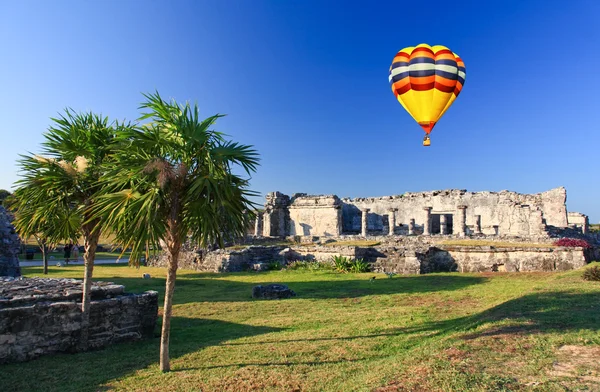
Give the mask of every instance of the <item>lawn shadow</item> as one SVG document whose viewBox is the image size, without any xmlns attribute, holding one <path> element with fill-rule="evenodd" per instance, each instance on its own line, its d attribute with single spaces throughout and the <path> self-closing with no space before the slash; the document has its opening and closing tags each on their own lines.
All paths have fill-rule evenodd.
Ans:
<svg viewBox="0 0 600 392">
<path fill-rule="evenodd" d="M 597 293 L 585 293 L 570 291 L 533 293 L 508 301 L 475 315 L 435 322 L 426 323 L 414 328 L 401 329 L 406 333 L 433 332 L 435 336 L 452 332 L 465 332 L 461 339 L 470 340 L 486 336 L 509 335 L 523 335 L 541 333 L 564 332 L 586 329 L 600 331 L 600 298 Z M 502 324 L 480 331 L 472 331 L 483 325 L 495 322 L 502 322 Z"/>
<path fill-rule="evenodd" d="M 111 390 L 110 381 L 122 378 L 139 370 L 158 365 L 160 337 L 158 337 L 160 329 L 157 325 L 155 338 L 113 345 L 104 349 L 74 354 L 60 354 L 42 357 L 26 363 L 7 364 L 2 366 L 3 391 L 37 391 L 39 385 L 44 385 L 44 391 L 88 391 Z M 181 317 L 172 317 L 170 354 L 172 360 L 193 352 L 231 340 L 280 331 L 281 328 L 240 324 L 208 319 L 193 319 Z"/>
<path fill-rule="evenodd" d="M 483 277 L 456 275 L 422 275 L 370 280 L 371 275 L 363 275 L 359 278 L 348 280 L 336 279 L 332 272 L 332 280 L 294 281 L 288 281 L 285 274 L 264 274 L 264 280 L 252 282 L 245 282 L 227 278 L 227 274 L 217 274 L 199 273 L 185 275 L 177 279 L 174 300 L 174 304 L 183 304 L 193 302 L 237 302 L 254 301 L 251 296 L 253 287 L 257 285 L 264 285 L 274 283 L 285 284 L 297 294 L 296 299 L 316 299 L 355 298 L 374 295 L 409 294 L 459 290 L 469 286 L 486 282 L 488 278 Z M 116 276 L 112 278 L 103 278 L 98 280 L 108 280 L 125 286 L 128 292 L 136 292 L 150 290 L 157 290 L 162 299 L 164 292 L 165 279 L 161 277 L 144 280 L 140 278 L 123 278 Z M 253 272 L 252 276 L 262 277 Z"/>
</svg>

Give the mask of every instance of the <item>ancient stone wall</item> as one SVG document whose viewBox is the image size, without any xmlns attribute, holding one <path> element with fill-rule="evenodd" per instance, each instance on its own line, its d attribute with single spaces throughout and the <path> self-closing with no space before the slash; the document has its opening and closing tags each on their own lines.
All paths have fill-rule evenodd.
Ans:
<svg viewBox="0 0 600 392">
<path fill-rule="evenodd" d="M 180 253 L 179 264 L 179 268 L 207 272 L 238 272 L 250 269 L 264 269 L 270 263 L 275 261 L 284 262 L 286 257 L 286 253 L 290 249 L 282 246 L 250 246 L 243 249 L 222 249 L 209 252 L 201 250 L 185 250 Z M 159 267 L 166 267 L 168 262 L 167 254 L 163 253 L 155 257 L 151 258 L 148 262 L 148 266 Z"/>
<path fill-rule="evenodd" d="M 517 247 L 509 248 L 471 247 L 451 246 L 441 246 L 434 251 L 436 259 L 449 265 L 454 263 L 458 272 L 475 272 L 498 271 L 515 272 L 538 271 L 563 271 L 581 268 L 589 262 L 586 258 L 586 251 L 582 248 L 521 248 Z"/>
<path fill-rule="evenodd" d="M 474 232 L 478 222 L 483 234 L 493 235 L 498 234 L 524 236 L 542 234 L 545 224 L 560 227 L 567 227 L 566 208 L 566 191 L 563 187 L 539 194 L 529 195 L 506 191 L 498 192 L 467 192 L 463 190 L 454 190 L 412 193 L 407 193 L 403 195 L 373 198 L 342 199 L 343 205 L 343 232 L 360 232 L 360 210 L 369 209 L 368 226 L 370 232 L 383 233 L 388 231 L 390 210 L 395 209 L 395 224 L 407 226 L 411 219 L 415 219 L 416 229 L 423 233 L 426 219 L 425 207 L 430 207 L 434 224 L 440 222 L 439 215 L 444 215 L 456 223 L 459 213 L 459 206 L 465 206 L 467 233 Z"/>
<path fill-rule="evenodd" d="M 3 206 L 0 206 L 0 276 L 8 276 L 15 277 L 21 275 L 19 264 L 18 255 L 20 251 L 20 242 L 19 237 L 12 224 L 12 216 L 7 212 Z"/>
<path fill-rule="evenodd" d="M 312 196 L 297 193 L 290 201 L 288 197 L 278 192 L 268 193 L 263 218 L 263 235 L 270 236 L 300 235 L 337 236 L 344 234 L 379 235 L 398 234 L 444 234 L 467 235 L 471 234 L 525 236 L 543 236 L 548 226 L 567 227 L 566 190 L 561 187 L 542 193 L 530 195 L 507 191 L 495 192 L 468 192 L 464 190 L 452 190 L 412 193 L 406 193 L 402 195 L 370 198 L 340 199 L 336 195 L 322 196 Z"/>
<path fill-rule="evenodd" d="M 341 200 L 336 195 L 320 196 L 310 196 L 302 194 L 296 194 L 292 199 L 289 209 L 289 214 L 290 222 L 288 235 L 292 235 L 309 236 L 313 235 L 338 237 L 342 232 Z"/>
<path fill-rule="evenodd" d="M 29 360 L 45 354 L 80 351 L 79 342 L 82 327 L 81 313 L 82 281 L 69 279 L 54 279 L 32 278 L 22 279 L 1 278 L 0 283 L 0 363 L 5 363 Z M 158 303 L 158 293 L 152 290 L 142 294 L 125 294 L 123 286 L 102 282 L 95 282 L 92 291 L 89 337 L 89 348 L 93 349 L 124 341 L 135 340 L 152 336 L 157 321 Z"/>
<path fill-rule="evenodd" d="M 582 231 L 583 234 L 589 234 L 589 219 L 587 215 L 577 212 L 568 212 L 567 219 L 568 217 L 568 223 L 569 227 L 577 228 Z"/>
</svg>

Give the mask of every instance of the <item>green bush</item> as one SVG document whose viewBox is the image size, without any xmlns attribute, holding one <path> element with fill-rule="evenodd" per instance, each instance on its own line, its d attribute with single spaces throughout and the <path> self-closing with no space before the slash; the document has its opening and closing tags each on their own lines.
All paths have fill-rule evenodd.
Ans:
<svg viewBox="0 0 600 392">
<path fill-rule="evenodd" d="M 582 276 L 584 280 L 593 281 L 600 281 L 600 267 L 596 266 L 595 266 L 585 269 Z"/>
<path fill-rule="evenodd" d="M 370 265 L 361 258 L 352 261 L 351 264 L 350 268 L 350 272 L 355 273 L 360 273 L 369 272 L 370 270 Z"/>
<path fill-rule="evenodd" d="M 348 258 L 343 256 L 333 256 L 332 258 L 332 262 L 335 270 L 342 273 L 349 272 L 352 265 L 352 261 Z"/>
<path fill-rule="evenodd" d="M 283 267 L 282 263 L 278 261 L 274 261 L 269 263 L 267 269 L 270 270 L 281 270 Z"/>
<path fill-rule="evenodd" d="M 337 272 L 344 273 L 350 272 L 355 273 L 369 272 L 371 266 L 361 258 L 353 260 L 347 257 L 341 256 L 333 256 L 332 261 L 333 267 Z"/>
<path fill-rule="evenodd" d="M 292 262 L 287 265 L 286 269 L 291 270 L 306 270 L 310 271 L 327 270 L 332 270 L 332 265 L 328 263 L 313 261 L 301 261 L 297 260 Z"/>
</svg>

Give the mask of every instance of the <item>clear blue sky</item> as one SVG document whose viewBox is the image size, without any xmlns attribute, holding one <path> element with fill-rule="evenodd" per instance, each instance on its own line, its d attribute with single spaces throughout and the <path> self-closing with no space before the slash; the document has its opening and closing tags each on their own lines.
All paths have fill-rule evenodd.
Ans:
<svg viewBox="0 0 600 392">
<path fill-rule="evenodd" d="M 598 165 L 600 94 L 599 54 L 600 32 L 600 1 L 580 1 L 363 1 L 359 2 L 274 0 L 202 1 L 0 1 L 0 133 L 0 188 L 11 188 L 17 177 L 16 154 L 37 151 L 50 118 L 67 106 L 80 110 L 95 110 L 116 119 L 136 119 L 142 92 L 158 91 L 166 97 L 197 102 L 206 117 L 218 112 L 228 114 L 216 127 L 238 141 L 255 145 L 263 159 L 251 183 L 261 193 L 277 190 L 287 193 L 337 194 L 341 197 L 378 196 L 447 188 L 537 193 L 562 185 L 568 189 L 568 209 L 589 214 L 593 223 L 600 220 Z M 467 67 L 466 83 L 459 98 L 434 129 L 431 148 L 421 147 L 422 130 L 395 100 L 388 83 L 388 68 L 395 53 L 401 48 L 422 43 L 446 45 L 462 57 Z"/>
</svg>

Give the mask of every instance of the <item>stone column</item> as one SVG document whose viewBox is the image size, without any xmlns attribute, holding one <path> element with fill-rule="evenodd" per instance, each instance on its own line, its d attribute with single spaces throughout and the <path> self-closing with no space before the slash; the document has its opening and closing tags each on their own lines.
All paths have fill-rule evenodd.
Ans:
<svg viewBox="0 0 600 392">
<path fill-rule="evenodd" d="M 262 226 L 263 220 L 262 213 L 258 212 L 256 213 L 255 228 L 254 233 L 254 237 L 258 237 L 257 238 L 262 236 Z"/>
<path fill-rule="evenodd" d="M 589 220 L 588 216 L 585 216 L 584 221 L 584 222 L 581 229 L 582 229 L 582 234 L 588 234 L 589 232 Z"/>
<path fill-rule="evenodd" d="M 388 210 L 389 212 L 388 220 L 389 224 L 389 235 L 392 236 L 394 235 L 394 232 L 396 224 L 395 213 L 397 210 L 397 208 L 391 208 Z"/>
<path fill-rule="evenodd" d="M 368 222 L 368 212 L 371 210 L 368 208 L 364 208 L 363 210 L 362 208 L 361 225 L 361 234 L 364 238 L 365 237 L 367 236 Z"/>
<path fill-rule="evenodd" d="M 264 211 L 263 218 L 263 236 L 266 237 L 270 237 L 271 235 L 271 219 L 272 211 L 268 208 Z"/>
<path fill-rule="evenodd" d="M 457 207 L 458 209 L 457 218 L 455 221 L 456 228 L 454 231 L 458 236 L 462 237 L 466 236 L 466 210 L 467 206 L 461 205 Z"/>
<path fill-rule="evenodd" d="M 432 207 L 424 207 L 423 209 L 425 212 L 424 222 L 423 229 L 423 235 L 430 235 L 431 233 L 431 213 Z"/>
<path fill-rule="evenodd" d="M 481 215 L 475 215 L 474 228 L 474 234 L 481 234 Z"/>
<path fill-rule="evenodd" d="M 445 214 L 441 214 L 440 217 L 440 234 L 444 235 L 447 234 L 447 223 L 446 216 Z"/>
<path fill-rule="evenodd" d="M 409 220 L 408 229 L 408 235 L 412 235 L 414 234 L 415 220 L 416 219 L 412 218 Z"/>
</svg>

